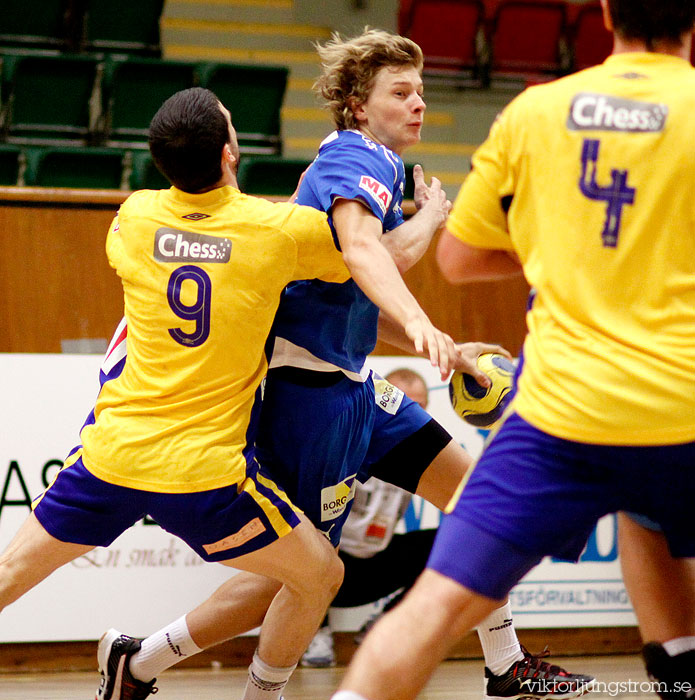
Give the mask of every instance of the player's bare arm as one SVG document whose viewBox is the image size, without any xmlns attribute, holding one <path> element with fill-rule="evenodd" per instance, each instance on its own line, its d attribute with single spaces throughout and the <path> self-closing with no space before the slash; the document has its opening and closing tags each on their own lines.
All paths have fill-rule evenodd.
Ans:
<svg viewBox="0 0 695 700">
<path fill-rule="evenodd" d="M 429 246 L 433 236 L 444 225 L 452 207 L 451 203 L 437 178 L 433 177 L 430 186 L 426 184 L 423 171 L 421 165 L 415 165 L 413 174 L 415 187 L 414 192 L 414 200 L 417 211 L 415 215 L 398 227 L 382 238 L 382 243 L 387 249 L 393 258 L 400 272 L 404 272 L 414 265 L 422 256 Z"/>
<path fill-rule="evenodd" d="M 340 200 L 333 206 L 332 217 L 346 264 L 354 280 L 366 295 L 398 324 L 402 327 L 419 355 L 426 351 L 433 366 L 439 367 L 443 377 L 449 374 L 456 354 L 453 342 L 450 337 L 435 328 L 405 284 L 392 258 L 380 241 L 382 237 L 381 222 L 365 207 L 356 200 Z"/>
<path fill-rule="evenodd" d="M 489 377 L 477 367 L 477 360 L 479 356 L 488 353 L 498 353 L 512 360 L 511 354 L 500 345 L 480 342 L 467 342 L 465 343 L 455 343 L 455 349 L 456 355 L 452 370 L 460 370 L 472 375 L 479 384 L 486 387 L 490 385 Z M 378 322 L 378 339 L 408 353 L 412 353 L 412 344 L 400 326 L 385 313 L 380 312 Z"/>
<path fill-rule="evenodd" d="M 458 284 L 466 282 L 496 280 L 523 274 L 522 266 L 515 252 L 508 250 L 481 248 L 472 246 L 460 240 L 449 231 L 445 229 L 437 244 L 436 257 L 437 263 L 442 274 L 447 281 L 453 284 Z"/>
</svg>

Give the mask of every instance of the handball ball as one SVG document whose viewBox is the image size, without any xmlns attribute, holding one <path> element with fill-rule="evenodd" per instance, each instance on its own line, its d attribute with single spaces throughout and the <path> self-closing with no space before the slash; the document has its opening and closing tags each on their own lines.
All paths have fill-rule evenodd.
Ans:
<svg viewBox="0 0 695 700">
<path fill-rule="evenodd" d="M 486 388 L 477 383 L 473 376 L 459 370 L 454 371 L 449 384 L 449 394 L 452 406 L 455 412 L 468 423 L 479 428 L 491 428 L 500 418 L 512 395 L 512 386 L 515 369 L 514 364 L 501 354 L 488 353 L 478 356 L 477 367 L 491 379 L 491 386 Z"/>
</svg>

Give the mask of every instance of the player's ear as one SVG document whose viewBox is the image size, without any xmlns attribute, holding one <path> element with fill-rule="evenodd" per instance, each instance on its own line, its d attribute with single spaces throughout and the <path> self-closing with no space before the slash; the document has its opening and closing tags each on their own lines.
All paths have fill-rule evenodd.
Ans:
<svg viewBox="0 0 695 700">
<path fill-rule="evenodd" d="M 604 25 L 608 31 L 613 31 L 613 24 L 608 5 L 608 0 L 600 0 L 603 14 Z"/>
<path fill-rule="evenodd" d="M 365 121 L 367 117 L 363 102 L 359 102 L 356 97 L 350 97 L 347 101 L 347 105 L 350 110 L 357 121 Z"/>
<path fill-rule="evenodd" d="M 236 157 L 235 157 L 229 144 L 225 144 L 223 148 L 222 155 L 222 159 L 223 165 L 227 163 L 232 166 L 236 161 Z"/>
</svg>

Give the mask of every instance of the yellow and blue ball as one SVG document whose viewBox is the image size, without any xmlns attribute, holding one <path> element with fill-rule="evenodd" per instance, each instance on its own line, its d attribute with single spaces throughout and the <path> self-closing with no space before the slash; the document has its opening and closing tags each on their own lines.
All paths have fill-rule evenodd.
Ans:
<svg viewBox="0 0 695 700">
<path fill-rule="evenodd" d="M 453 373 L 449 385 L 449 394 L 453 410 L 464 420 L 475 427 L 488 429 L 494 427 L 501 417 L 512 396 L 512 390 L 515 367 L 513 363 L 501 354 L 487 353 L 478 356 L 477 367 L 491 379 L 491 387 L 482 387 L 470 374 L 458 370 Z"/>
</svg>

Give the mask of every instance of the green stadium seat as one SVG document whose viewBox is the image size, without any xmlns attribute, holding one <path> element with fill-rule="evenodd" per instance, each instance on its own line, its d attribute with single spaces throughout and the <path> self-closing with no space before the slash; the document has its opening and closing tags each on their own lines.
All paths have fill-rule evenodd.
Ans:
<svg viewBox="0 0 695 700">
<path fill-rule="evenodd" d="M 405 171 L 405 175 L 404 200 L 412 200 L 414 195 L 414 181 L 413 176 L 414 164 L 404 163 Z"/>
<path fill-rule="evenodd" d="M 282 66 L 247 65 L 220 63 L 200 64 L 198 71 L 200 85 L 213 91 L 224 105 L 230 110 L 242 153 L 273 155 L 280 155 L 282 151 L 280 126 L 281 122 L 280 113 L 284 98 L 289 68 Z"/>
<path fill-rule="evenodd" d="M 35 0 L 29 5 L 23 0 L 3 0 L 0 4 L 0 44 L 7 47 L 50 48 L 62 49 L 67 47 L 70 12 L 68 0 Z"/>
<path fill-rule="evenodd" d="M 156 167 L 149 152 L 147 151 L 138 151 L 132 153 L 132 170 L 129 179 L 130 190 L 149 189 L 167 189 L 171 186 L 169 182 Z"/>
<path fill-rule="evenodd" d="M 75 145 L 86 142 L 91 132 L 90 102 L 95 88 L 98 61 L 95 57 L 80 55 L 60 55 L 5 53 L 2 57 L 2 112 L 0 118 L 3 134 L 8 142 L 44 144 L 70 140 Z"/>
<path fill-rule="evenodd" d="M 174 93 L 193 86 L 195 78 L 194 64 L 185 62 L 148 58 L 108 56 L 104 66 L 103 89 L 106 146 L 122 145 L 132 148 L 147 148 L 147 134 L 150 121 L 163 102 Z"/>
<path fill-rule="evenodd" d="M 128 53 L 154 57 L 161 57 L 160 34 L 160 21 L 164 0 L 139 0 L 135 2 L 114 2 L 114 0 L 85 0 L 84 28 L 83 33 L 83 48 L 92 51 L 104 51 Z"/>
<path fill-rule="evenodd" d="M 19 175 L 23 158 L 23 154 L 19 146 L 0 144 L 0 186 L 13 186 L 19 184 Z"/>
<path fill-rule="evenodd" d="M 295 190 L 300 177 L 311 161 L 268 156 L 264 157 L 242 157 L 238 173 L 239 189 L 247 194 L 274 196 L 290 196 Z"/>
<path fill-rule="evenodd" d="M 58 147 L 54 148 L 27 148 L 27 166 L 25 176 L 26 186 L 102 189 L 121 189 L 123 168 L 124 151 L 117 149 L 111 149 L 88 147 Z"/>
</svg>

